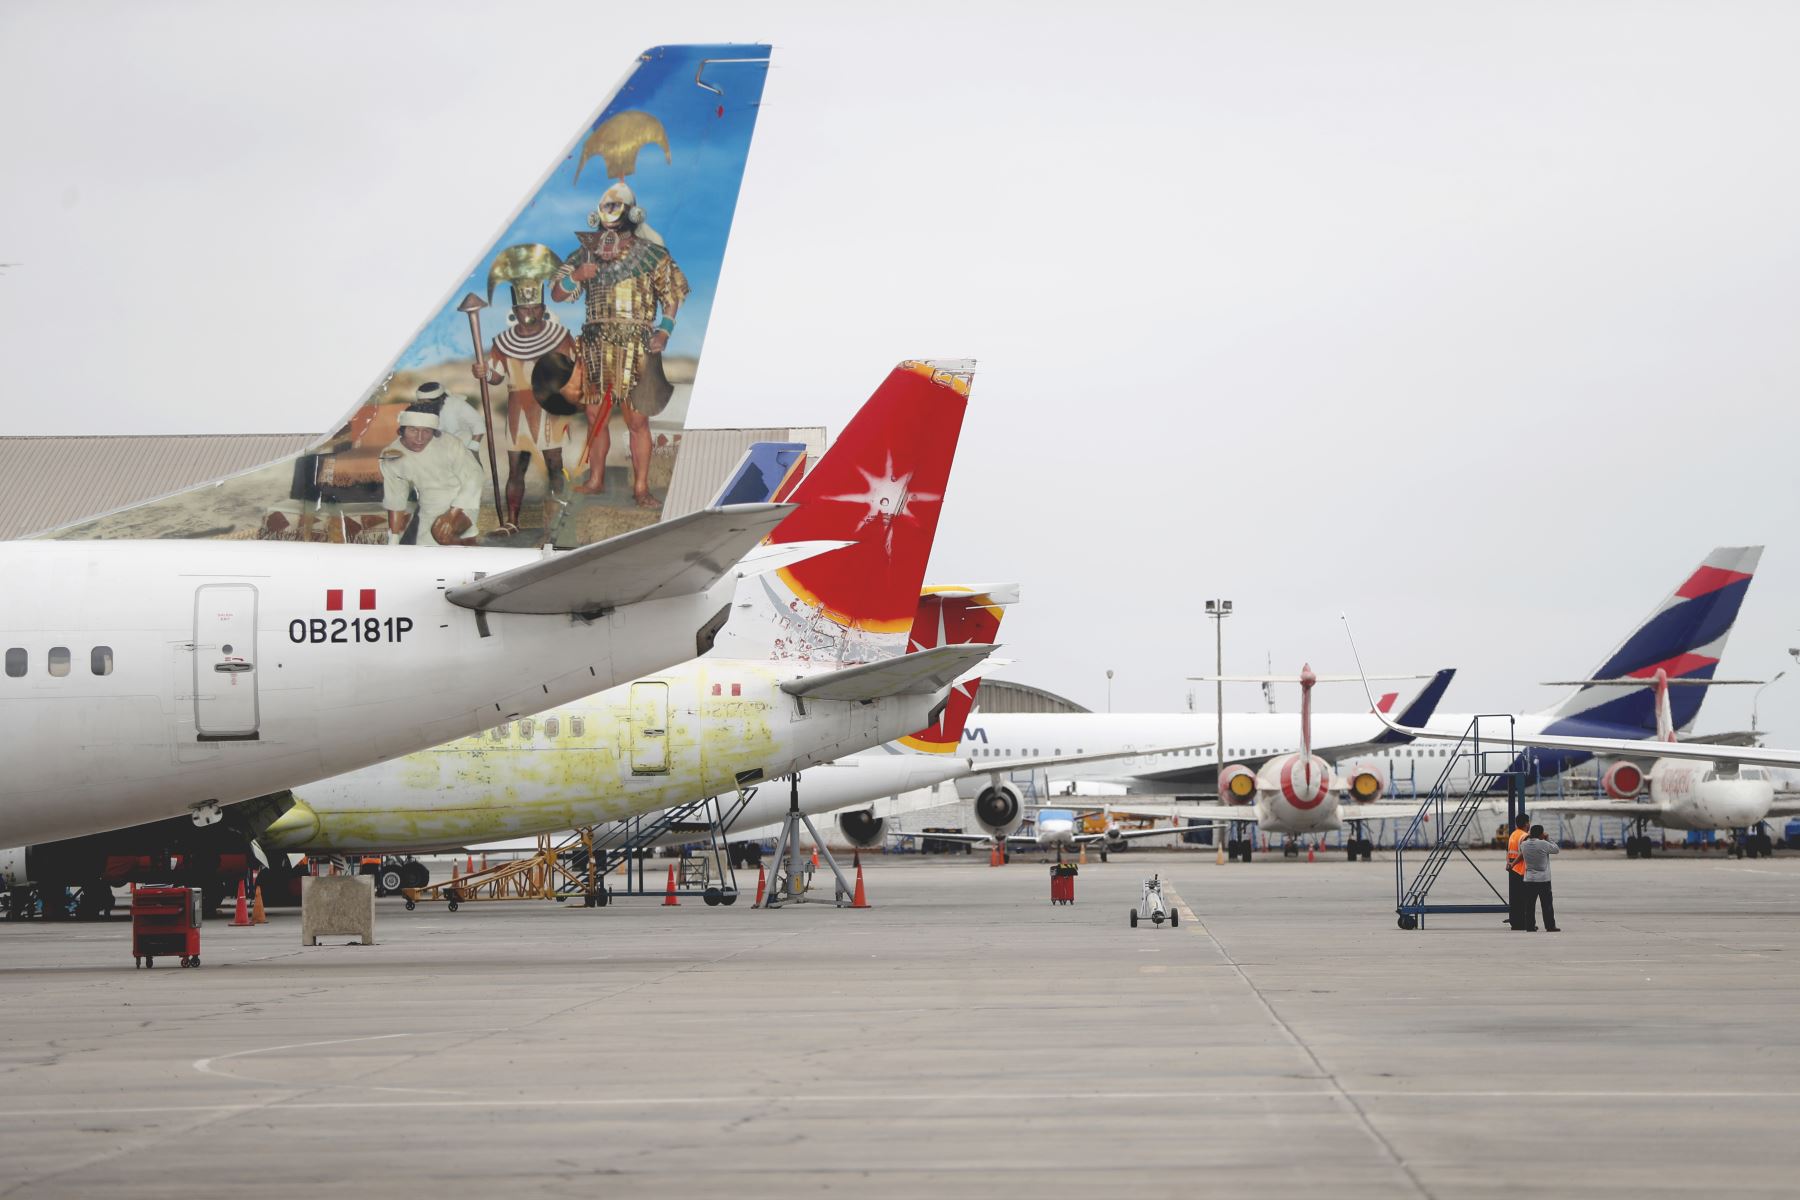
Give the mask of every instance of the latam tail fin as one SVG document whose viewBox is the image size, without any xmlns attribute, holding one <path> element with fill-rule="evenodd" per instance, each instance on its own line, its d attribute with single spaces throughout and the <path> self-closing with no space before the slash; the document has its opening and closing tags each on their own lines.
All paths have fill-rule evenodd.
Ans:
<svg viewBox="0 0 1800 1200">
<path fill-rule="evenodd" d="M 47 532 L 58 538 L 253 538 L 323 542 L 388 541 L 390 512 L 407 512 L 422 531 L 447 507 L 463 508 L 487 545 L 584 545 L 654 523 L 681 438 L 768 68 L 769 46 L 684 44 L 645 50 L 606 104 L 584 124 L 501 230 L 462 271 L 368 393 L 306 451 L 230 477 Z M 271 339 L 270 377 L 305 371 L 291 332 Z M 399 439 L 399 417 L 410 409 L 409 427 L 429 415 L 430 456 Z M 223 404 L 249 387 L 269 388 L 264 380 L 202 379 Z M 317 428 L 330 414 L 296 415 L 293 424 Z M 435 204 L 436 189 L 422 188 L 420 204 Z M 346 285 L 345 304 L 368 304 Z M 286 390 L 305 391 L 299 377 Z"/>
<path fill-rule="evenodd" d="M 1659 724 L 1654 679 L 1660 670 L 1672 682 L 1687 682 L 1668 693 L 1668 719 L 1675 731 L 1689 729 L 1699 712 L 1760 559 L 1762 546 L 1716 548 L 1586 677 L 1589 681 L 1643 680 L 1642 684 L 1621 689 L 1616 683 L 1584 682 L 1574 693 L 1549 711 L 1557 719 L 1545 732 L 1575 736 L 1657 737 Z"/>
<path fill-rule="evenodd" d="M 933 587 L 920 596 L 909 647 L 914 652 L 955 645 L 994 644 L 1007 606 L 1018 601 L 1019 591 L 1017 584 Z M 978 676 L 955 684 L 931 726 L 896 740 L 895 749 L 945 755 L 954 753 L 961 744 L 964 726 L 976 703 L 981 681 Z"/>
<path fill-rule="evenodd" d="M 841 667 L 896 656 L 905 652 L 966 407 L 972 369 L 969 365 L 905 362 L 895 368 L 787 499 L 799 507 L 770 535 L 770 543 L 848 542 L 844 548 L 740 581 L 727 623 L 715 641 L 714 656 L 774 660 Z"/>
</svg>

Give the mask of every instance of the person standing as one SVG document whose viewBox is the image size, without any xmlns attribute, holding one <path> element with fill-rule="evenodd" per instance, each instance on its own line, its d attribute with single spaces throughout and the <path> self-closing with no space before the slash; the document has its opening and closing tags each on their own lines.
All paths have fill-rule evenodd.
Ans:
<svg viewBox="0 0 1800 1200">
<path fill-rule="evenodd" d="M 1523 883 L 1525 867 L 1521 852 L 1522 843 L 1526 840 L 1530 823 L 1528 814 L 1521 812 L 1513 819 L 1513 829 L 1509 837 L 1506 861 L 1508 887 L 1509 923 L 1514 931 L 1527 931 L 1531 924 L 1531 914 L 1526 905 Z"/>
<path fill-rule="evenodd" d="M 1532 825 L 1528 836 L 1521 844 L 1521 854 L 1525 870 L 1523 877 L 1524 895 L 1524 910 L 1528 921 L 1535 922 L 1537 909 L 1541 906 L 1544 930 L 1551 932 L 1560 931 L 1555 918 L 1551 886 L 1550 857 L 1560 852 L 1560 847 L 1548 838 L 1541 825 Z M 1538 926 L 1533 923 L 1527 926 L 1534 932 Z"/>
</svg>

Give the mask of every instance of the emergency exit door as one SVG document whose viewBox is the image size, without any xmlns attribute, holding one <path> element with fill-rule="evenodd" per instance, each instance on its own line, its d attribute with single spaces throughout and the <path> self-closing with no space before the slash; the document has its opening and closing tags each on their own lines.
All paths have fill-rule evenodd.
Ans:
<svg viewBox="0 0 1800 1200">
<path fill-rule="evenodd" d="M 195 723 L 199 741 L 254 740 L 259 737 L 259 719 L 257 655 L 257 591 L 249 584 L 207 584 L 196 589 L 193 649 Z"/>
<path fill-rule="evenodd" d="M 630 748 L 631 769 L 634 775 L 649 775 L 666 774 L 669 769 L 669 705 L 667 684 L 658 682 L 632 683 L 630 697 L 631 717 L 629 723 L 631 743 Z"/>
</svg>

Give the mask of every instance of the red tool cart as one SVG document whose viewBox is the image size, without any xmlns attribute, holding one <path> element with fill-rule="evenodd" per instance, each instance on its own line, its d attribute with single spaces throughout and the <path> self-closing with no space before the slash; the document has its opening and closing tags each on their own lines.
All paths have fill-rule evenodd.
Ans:
<svg viewBox="0 0 1800 1200">
<path fill-rule="evenodd" d="M 1078 870 L 1077 864 L 1070 862 L 1058 862 L 1050 867 L 1051 881 L 1051 899 L 1053 904 L 1073 904 L 1075 900 L 1074 895 L 1074 883 Z"/>
<path fill-rule="evenodd" d="M 133 890 L 131 909 L 134 965 L 153 969 L 155 956 L 178 956 L 182 967 L 199 967 L 201 963 L 199 951 L 202 904 L 200 889 L 177 887 L 140 885 Z"/>
</svg>

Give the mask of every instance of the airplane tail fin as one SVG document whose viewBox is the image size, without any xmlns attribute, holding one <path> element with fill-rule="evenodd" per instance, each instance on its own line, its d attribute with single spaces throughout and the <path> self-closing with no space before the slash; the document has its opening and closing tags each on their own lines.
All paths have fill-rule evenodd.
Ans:
<svg viewBox="0 0 1800 1200">
<path fill-rule="evenodd" d="M 1659 723 L 1655 678 L 1660 670 L 1673 683 L 1686 683 L 1668 692 L 1668 719 L 1673 730 L 1687 729 L 1697 717 L 1761 556 L 1762 546 L 1717 548 L 1635 628 L 1613 652 L 1591 671 L 1575 692 L 1549 711 L 1558 719 L 1547 732 L 1608 731 L 1614 736 L 1657 736 Z M 1640 679 L 1642 683 L 1621 688 L 1616 681 Z"/>
<path fill-rule="evenodd" d="M 387 541 L 389 503 L 415 509 L 421 531 L 430 527 L 432 506 L 463 508 L 487 545 L 587 544 L 654 523 L 682 433 L 760 103 L 770 50 L 764 45 L 658 46 L 642 53 L 606 104 L 582 126 L 496 237 L 468 264 L 367 394 L 306 451 L 232 476 L 47 532 L 57 538 L 252 538 L 322 542 Z M 201 379 L 224 399 L 250 386 L 303 391 L 304 378 L 283 381 L 280 372 L 303 373 L 308 340 L 289 330 L 271 341 L 270 378 L 251 380 Z M 409 472 L 397 425 L 408 407 L 432 416 L 441 450 Z M 574 491 L 570 479 L 521 474 L 522 492 L 508 484 L 509 468 L 532 456 L 553 476 L 581 476 L 586 459 L 595 465 L 586 482 L 605 484 L 600 494 Z M 630 431 L 623 423 L 627 407 L 648 418 L 648 427 Z"/>
<path fill-rule="evenodd" d="M 773 545 L 802 542 L 847 543 L 843 548 L 740 581 L 728 620 L 714 644 L 719 657 L 778 660 L 841 667 L 899 655 L 906 649 L 967 403 L 971 365 L 904 362 L 894 369 L 786 500 L 799 506 L 767 539 Z"/>
<path fill-rule="evenodd" d="M 1007 606 L 1018 601 L 1019 589 L 1016 584 L 1003 585 L 930 587 L 919 598 L 909 648 L 910 652 L 962 644 L 994 644 Z M 896 740 L 896 747 L 920 753 L 952 754 L 960 747 L 964 726 L 976 702 L 981 681 L 979 676 L 956 683 L 929 727 Z"/>
</svg>

